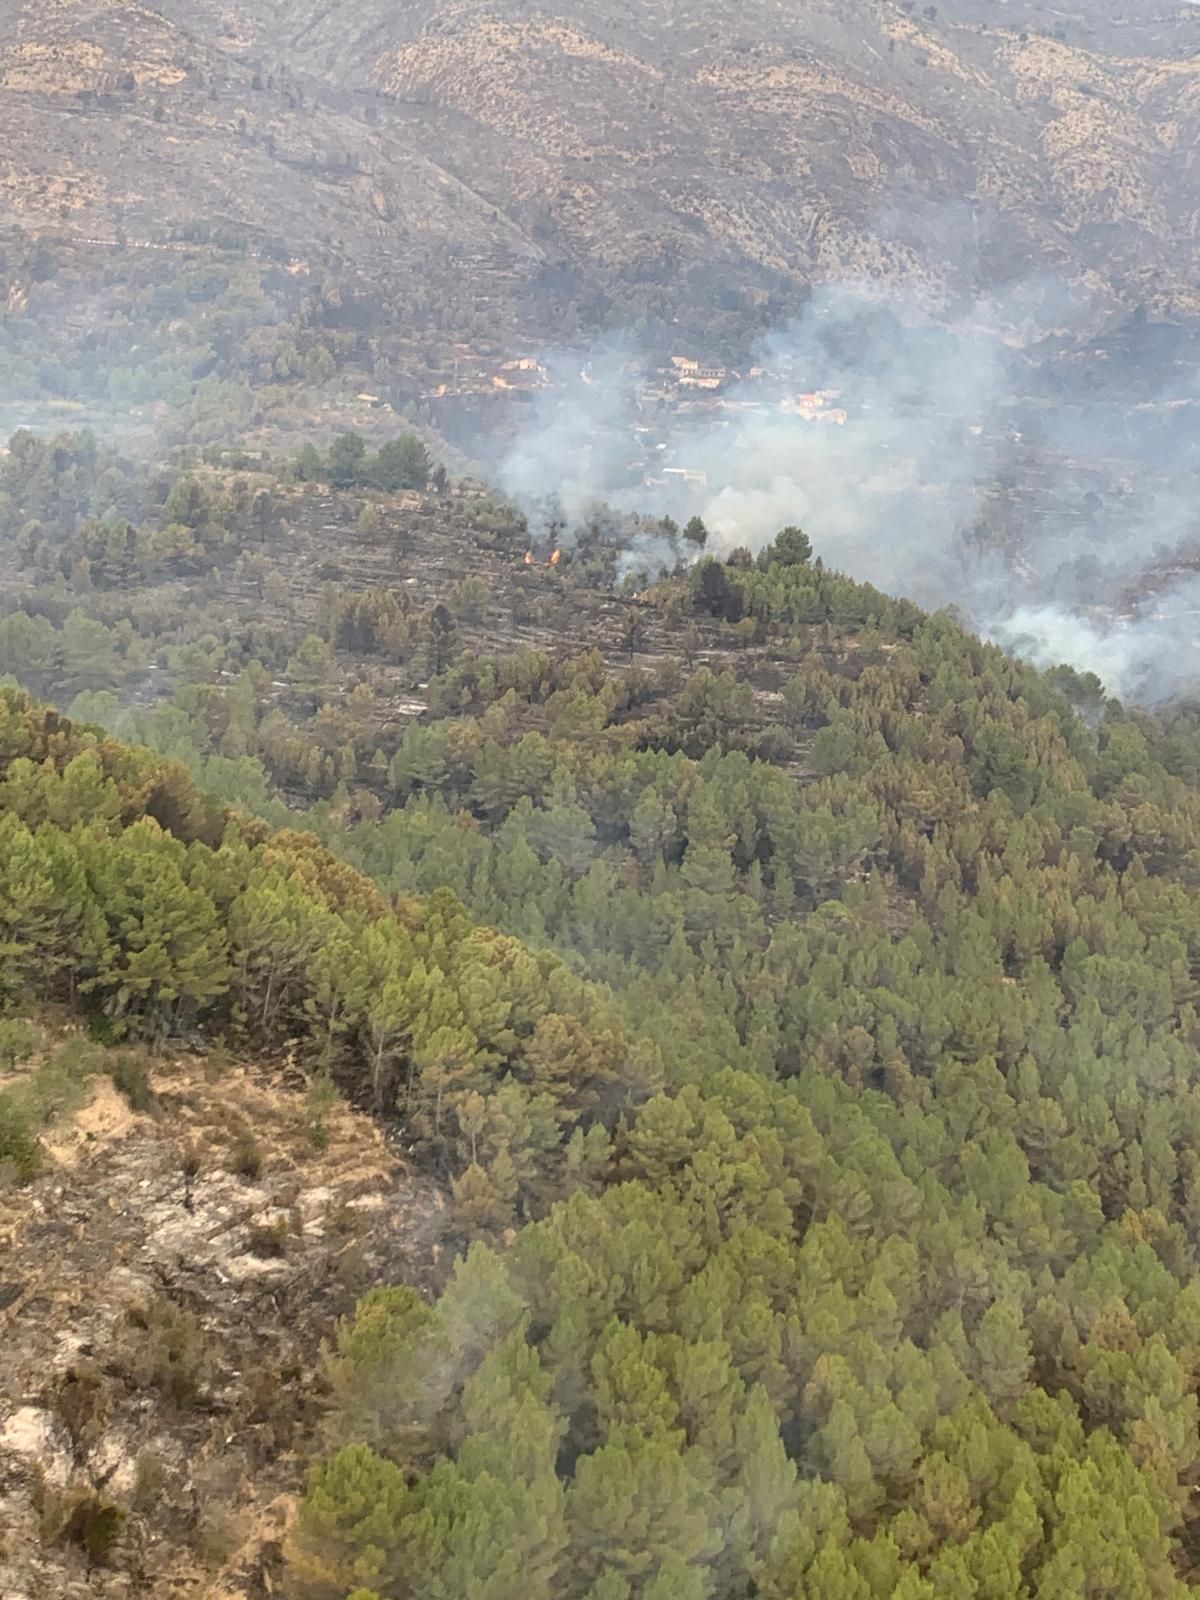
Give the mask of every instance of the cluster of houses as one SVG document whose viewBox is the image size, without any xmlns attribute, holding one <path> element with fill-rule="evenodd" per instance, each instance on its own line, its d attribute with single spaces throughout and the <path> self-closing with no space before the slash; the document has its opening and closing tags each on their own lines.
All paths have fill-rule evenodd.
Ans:
<svg viewBox="0 0 1200 1600">
<path fill-rule="evenodd" d="M 705 486 L 705 472 L 676 464 L 678 447 L 691 425 L 735 425 L 742 416 L 778 414 L 795 417 L 807 423 L 843 426 L 850 420 L 839 390 L 827 388 L 797 392 L 793 373 L 757 366 L 741 372 L 688 356 L 674 356 L 660 367 L 635 374 L 638 415 L 632 426 L 635 453 L 628 470 L 649 488 Z"/>
<path fill-rule="evenodd" d="M 736 380 L 738 375 L 721 366 L 706 365 L 697 359 L 683 356 L 672 356 L 669 370 L 680 387 L 716 392 L 723 388 L 732 380 Z"/>
<path fill-rule="evenodd" d="M 627 373 L 640 404 L 663 408 L 744 410 L 766 406 L 809 421 L 844 425 L 848 418 L 837 390 L 823 389 L 797 393 L 788 392 L 789 375 L 756 365 L 743 372 L 697 357 L 679 354 L 657 368 L 631 362 Z M 453 374 L 427 394 L 431 400 L 471 394 L 526 399 L 555 387 L 555 376 L 537 356 L 527 355 L 489 363 L 463 347 L 455 351 Z M 585 365 L 581 374 L 586 382 L 591 375 Z"/>
<path fill-rule="evenodd" d="M 680 442 L 694 424 L 736 424 L 742 416 L 775 414 L 793 417 L 806 424 L 842 427 L 850 420 L 838 389 L 799 389 L 803 374 L 784 363 L 737 370 L 699 356 L 677 353 L 658 362 L 630 361 L 620 371 L 627 404 L 610 408 L 607 428 L 629 433 L 630 456 L 625 469 L 630 486 L 640 482 L 649 487 L 702 487 L 702 474 L 678 464 Z M 564 380 L 535 354 L 490 360 L 463 344 L 452 351 L 452 370 L 443 369 L 443 381 L 425 395 L 435 423 L 451 438 L 456 428 L 468 442 L 487 436 L 493 438 L 518 426 L 519 411 L 542 395 L 553 396 Z M 601 384 L 601 377 L 583 357 L 575 371 L 583 384 Z"/>
</svg>

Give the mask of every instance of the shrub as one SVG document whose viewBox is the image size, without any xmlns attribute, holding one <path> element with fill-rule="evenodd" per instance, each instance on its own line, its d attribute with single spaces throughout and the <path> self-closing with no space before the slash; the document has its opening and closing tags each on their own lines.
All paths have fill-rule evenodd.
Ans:
<svg viewBox="0 0 1200 1600">
<path fill-rule="evenodd" d="M 288 1246 L 288 1236 L 289 1230 L 286 1218 L 280 1217 L 273 1222 L 254 1225 L 250 1230 L 248 1238 L 248 1250 L 250 1254 L 263 1259 L 277 1259 L 286 1255 Z"/>
<path fill-rule="evenodd" d="M 22 1085 L 22 1098 L 35 1125 L 46 1126 L 75 1109 L 83 1099 L 86 1086 L 92 1076 L 106 1065 L 106 1053 L 83 1038 L 75 1038 L 65 1044 Z"/>
<path fill-rule="evenodd" d="M 265 1158 L 263 1149 L 250 1129 L 244 1128 L 238 1132 L 231 1149 L 229 1160 L 229 1170 L 238 1176 L 254 1181 L 261 1175 Z"/>
<path fill-rule="evenodd" d="M 232 1056 L 224 1037 L 220 1037 L 210 1047 L 206 1056 L 204 1069 L 206 1081 L 216 1082 L 226 1075 L 231 1064 Z"/>
<path fill-rule="evenodd" d="M 95 1363 L 85 1360 L 66 1373 L 54 1392 L 53 1400 L 54 1408 L 69 1434 L 77 1460 L 82 1458 L 104 1430 L 109 1413 L 109 1398 L 103 1374 Z"/>
<path fill-rule="evenodd" d="M 476 575 L 470 575 L 459 582 L 451 592 L 449 602 L 450 609 L 457 616 L 468 622 L 476 622 L 483 616 L 491 596 L 488 585 Z"/>
<path fill-rule="evenodd" d="M 141 1387 L 159 1389 L 181 1408 L 194 1404 L 210 1376 L 212 1363 L 203 1327 L 196 1316 L 160 1298 L 130 1311 L 128 1317 L 129 1333 L 119 1354 L 119 1363 L 131 1379 Z"/>
<path fill-rule="evenodd" d="M 149 1070 L 144 1059 L 134 1054 L 121 1054 L 108 1063 L 108 1072 L 114 1084 L 134 1111 L 145 1112 L 154 1109 L 156 1099 L 150 1081 Z"/>
<path fill-rule="evenodd" d="M 223 1505 L 205 1507 L 200 1513 L 190 1542 L 197 1556 L 209 1567 L 218 1568 L 226 1564 L 236 1551 L 242 1538 L 241 1522 L 232 1509 Z"/>
<path fill-rule="evenodd" d="M 133 1509 L 140 1512 L 148 1511 L 156 1505 L 165 1491 L 168 1479 L 167 1469 L 159 1456 L 149 1451 L 141 1451 L 135 1460 L 135 1479 L 132 1494 Z"/>
<path fill-rule="evenodd" d="M 28 1022 L 20 1019 L 0 1019 L 0 1068 L 10 1071 L 31 1057 L 37 1047 L 37 1036 Z"/>
<path fill-rule="evenodd" d="M 21 1183 L 30 1181 L 40 1168 L 41 1152 L 29 1112 L 12 1094 L 0 1093 L 0 1174 L 6 1173 L 15 1181 Z"/>
<path fill-rule="evenodd" d="M 319 1072 L 311 1077 L 306 1090 L 304 1110 L 305 1132 L 313 1150 L 318 1153 L 323 1152 L 328 1146 L 330 1138 L 328 1123 L 328 1113 L 339 1103 L 339 1097 L 328 1072 Z"/>
<path fill-rule="evenodd" d="M 92 1012 L 87 1019 L 87 1027 L 89 1035 L 93 1042 L 105 1047 L 111 1047 L 116 1041 L 116 1035 L 117 1031 L 113 1019 L 101 1012 Z"/>
<path fill-rule="evenodd" d="M 231 1459 L 219 1457 L 196 1467 L 191 1477 L 196 1511 L 188 1541 L 192 1549 L 207 1566 L 218 1567 L 225 1565 L 236 1551 L 244 1536 L 240 1518 L 234 1510 L 240 1479 L 237 1464 Z"/>
<path fill-rule="evenodd" d="M 39 1535 L 44 1545 L 53 1545 L 68 1541 L 78 1544 L 86 1553 L 90 1566 L 106 1566 L 128 1515 L 122 1508 L 93 1491 L 77 1485 L 57 1491 L 43 1485 L 39 1498 Z"/>
<path fill-rule="evenodd" d="M 107 1068 L 107 1051 L 92 1041 L 80 1035 L 75 1035 L 67 1040 L 54 1054 L 51 1064 L 64 1074 L 81 1083 Z"/>
<path fill-rule="evenodd" d="M 360 1233 L 365 1225 L 365 1219 L 363 1213 L 344 1203 L 339 1205 L 326 1215 L 326 1225 L 333 1237 L 351 1238 Z"/>
<path fill-rule="evenodd" d="M 67 1528 L 67 1535 L 85 1549 L 90 1565 L 105 1566 L 117 1541 L 128 1514 L 117 1505 L 97 1495 L 90 1495 L 77 1506 Z"/>
</svg>

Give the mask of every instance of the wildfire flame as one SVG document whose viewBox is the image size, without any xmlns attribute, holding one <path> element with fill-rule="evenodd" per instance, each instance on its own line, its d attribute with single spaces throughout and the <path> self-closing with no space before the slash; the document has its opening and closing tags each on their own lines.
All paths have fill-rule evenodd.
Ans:
<svg viewBox="0 0 1200 1600">
<path fill-rule="evenodd" d="M 534 564 L 534 557 L 532 551 L 526 551 L 524 558 L 524 564 L 528 567 L 532 567 Z"/>
<path fill-rule="evenodd" d="M 553 567 L 558 567 L 561 557 L 561 550 L 555 549 L 549 557 L 549 565 Z"/>
</svg>

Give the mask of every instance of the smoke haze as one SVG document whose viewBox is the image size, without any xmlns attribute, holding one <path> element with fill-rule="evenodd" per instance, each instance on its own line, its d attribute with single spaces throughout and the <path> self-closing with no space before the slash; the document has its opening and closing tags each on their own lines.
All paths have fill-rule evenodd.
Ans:
<svg viewBox="0 0 1200 1600">
<path fill-rule="evenodd" d="M 1168 569 L 1200 536 L 1197 431 L 1200 396 L 1195 374 L 1134 373 L 1127 397 L 1120 376 L 1100 394 L 1027 348 L 1029 327 L 1057 326 L 1061 345 L 1076 345 L 1089 322 L 1086 306 L 1059 286 L 1039 279 L 1002 303 L 987 300 L 936 324 L 917 305 L 886 303 L 853 285 L 818 291 L 801 321 L 764 339 L 751 372 L 693 408 L 663 399 L 630 340 L 616 341 L 581 358 L 546 358 L 555 380 L 500 468 L 500 485 L 527 513 L 535 536 L 578 525 L 598 501 L 621 511 L 703 517 L 718 556 L 742 545 L 757 552 L 786 524 L 801 523 L 825 563 L 931 608 L 955 603 L 980 632 L 1042 666 L 1064 661 L 1100 677 L 1110 692 L 1158 700 L 1185 687 L 1193 675 L 1191 577 Z M 624 567 L 653 568 L 671 556 L 665 540 L 635 537 Z M 823 391 L 811 419 L 797 414 L 797 397 Z M 1109 354 L 1093 336 L 1091 357 Z"/>
</svg>

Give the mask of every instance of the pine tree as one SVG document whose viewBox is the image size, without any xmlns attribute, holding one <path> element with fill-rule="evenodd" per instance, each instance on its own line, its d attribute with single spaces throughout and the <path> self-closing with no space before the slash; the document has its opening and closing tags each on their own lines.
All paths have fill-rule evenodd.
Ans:
<svg viewBox="0 0 1200 1600">
<path fill-rule="evenodd" d="M 507 1337 L 524 1319 L 524 1306 L 511 1286 L 502 1258 L 482 1243 L 475 1243 L 457 1261 L 438 1306 L 438 1319 L 454 1361 L 464 1373 L 474 1370 L 497 1341 Z"/>
<path fill-rule="evenodd" d="M 997 1303 L 984 1314 L 974 1340 L 978 1379 L 985 1392 L 998 1408 L 1011 1404 L 1024 1393 L 1029 1381 L 1032 1362 L 1031 1342 L 1019 1308 L 1011 1304 Z"/>
<path fill-rule="evenodd" d="M 372 1289 L 357 1305 L 353 1318 L 338 1325 L 336 1350 L 329 1362 L 329 1376 L 339 1409 L 338 1426 L 346 1437 L 364 1442 L 397 1460 L 419 1457 L 425 1445 L 427 1428 L 438 1415 L 448 1394 L 447 1352 L 435 1312 L 409 1287 Z"/>
<path fill-rule="evenodd" d="M 679 1409 L 669 1389 L 665 1372 L 655 1359 L 653 1347 L 636 1329 L 614 1318 L 602 1332 L 591 1366 L 596 1406 L 602 1437 L 623 1440 L 635 1433 L 650 1437 L 675 1437 Z"/>
<path fill-rule="evenodd" d="M 312 1470 L 300 1515 L 289 1542 L 289 1564 L 295 1576 L 319 1600 L 342 1600 L 348 1591 L 367 1583 L 387 1592 L 402 1571 L 398 1563 L 403 1549 L 406 1522 L 413 1512 L 413 1502 L 401 1470 L 363 1444 L 351 1444 Z"/>
<path fill-rule="evenodd" d="M 606 1567 L 594 1584 L 590 1585 L 584 1600 L 631 1600 L 633 1593 L 629 1580 L 614 1568 Z"/>
<path fill-rule="evenodd" d="M 660 1435 L 645 1437 L 633 1432 L 579 1460 L 567 1503 L 571 1545 L 579 1581 L 584 1586 L 595 1583 L 608 1568 L 626 1577 L 635 1589 L 642 1587 L 671 1554 L 687 1565 L 704 1568 L 718 1553 L 722 1542 L 718 1505 L 694 1469 L 671 1441 Z"/>
<path fill-rule="evenodd" d="M 970 1483 L 964 1472 L 939 1450 L 928 1455 L 921 1467 L 918 1504 L 939 1537 L 943 1539 L 961 1540 L 968 1535 L 980 1520 L 980 1509 L 972 1503 Z"/>
<path fill-rule="evenodd" d="M 469 1239 L 498 1238 L 515 1222 L 516 1184 L 512 1174 L 511 1158 L 498 1157 L 491 1170 L 473 1162 L 452 1180 L 452 1226 Z"/>
<path fill-rule="evenodd" d="M 148 1027 L 162 1029 L 188 1005 L 201 1007 L 226 991 L 231 974 L 225 933 L 212 900 L 185 882 L 186 849 L 149 818 L 143 818 L 113 841 L 90 834 L 80 835 L 89 883 L 108 925 L 109 937 L 88 985 L 99 990 L 115 1012 L 139 1019 Z"/>
<path fill-rule="evenodd" d="M 228 913 L 236 989 L 248 1022 L 269 1036 L 277 1029 L 281 1012 L 294 997 L 292 987 L 301 984 L 309 962 L 335 936 L 335 926 L 325 907 L 280 865 L 257 867 Z"/>
<path fill-rule="evenodd" d="M 737 1462 L 734 1490 L 737 1506 L 736 1520 L 731 1531 L 731 1542 L 739 1548 L 740 1563 L 752 1573 L 764 1562 L 781 1527 L 785 1526 L 798 1504 L 796 1467 L 789 1458 L 780 1435 L 778 1417 L 765 1390 L 758 1386 L 751 1391 L 744 1411 L 735 1428 L 735 1450 Z"/>
<path fill-rule="evenodd" d="M 883 1497 L 882 1489 L 877 1480 L 851 1408 L 844 1400 L 837 1400 L 832 1407 L 828 1421 L 821 1431 L 822 1450 L 828 1462 L 830 1476 L 845 1494 L 852 1516 L 863 1516 L 875 1509 Z"/>
<path fill-rule="evenodd" d="M 677 833 L 677 817 L 670 803 L 653 788 L 646 788 L 638 799 L 630 821 L 630 842 L 635 854 L 644 867 L 651 867 L 665 855 L 674 844 Z"/>
<path fill-rule="evenodd" d="M 358 942 L 365 969 L 363 1031 L 370 1054 L 370 1077 L 373 1096 L 377 1106 L 383 1104 L 395 1065 L 407 1042 L 415 1017 L 410 978 L 416 960 L 411 944 L 395 924 L 381 919 L 364 930 Z"/>
<path fill-rule="evenodd" d="M 670 1552 L 664 1558 L 656 1573 L 646 1585 L 643 1591 L 644 1600 L 705 1600 L 713 1592 L 709 1576 L 703 1569 L 689 1565 L 676 1552 Z"/>
<path fill-rule="evenodd" d="M 33 834 L 11 813 L 0 813 L 0 990 L 10 1002 L 30 993 L 49 997 L 65 982 L 69 994 L 80 979 L 94 973 L 107 951 L 108 935 L 101 909 L 90 889 L 76 845 L 53 826 L 42 826 Z"/>
</svg>

